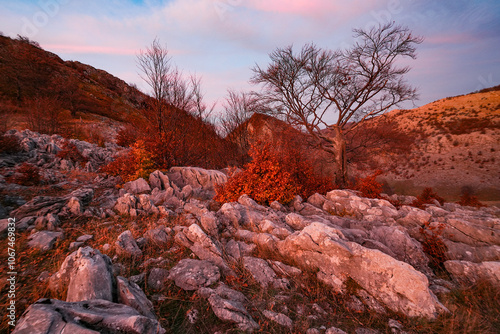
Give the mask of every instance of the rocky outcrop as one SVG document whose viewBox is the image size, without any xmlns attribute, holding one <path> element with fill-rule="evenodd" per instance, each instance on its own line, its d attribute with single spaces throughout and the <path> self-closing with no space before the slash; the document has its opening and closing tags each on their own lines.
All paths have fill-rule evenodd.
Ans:
<svg viewBox="0 0 500 334">
<path fill-rule="evenodd" d="M 107 333 L 154 334 L 162 334 L 166 332 L 160 325 L 157 320 L 141 315 L 137 310 L 129 306 L 99 299 L 77 302 L 67 302 L 51 299 L 41 299 L 29 307 L 23 315 L 16 326 L 12 334 L 49 334 L 82 333 L 88 334 Z"/>
<path fill-rule="evenodd" d="M 39 196 L 28 202 L 17 209 L 11 212 L 11 216 L 19 219 L 30 216 L 44 216 L 50 213 L 57 214 L 71 201 L 72 203 L 77 199 L 82 207 L 89 204 L 93 197 L 94 193 L 93 189 L 87 188 L 83 188 L 74 191 L 65 196 L 59 197 Z"/>
<path fill-rule="evenodd" d="M 177 185 L 181 189 L 187 185 L 191 186 L 194 189 L 200 189 L 200 188 L 204 190 L 213 191 L 216 185 L 225 183 L 227 180 L 227 176 L 223 173 L 219 171 L 213 170 L 206 170 L 201 168 L 193 167 L 173 167 L 169 170 L 168 175 L 169 179 Z"/>
<path fill-rule="evenodd" d="M 429 289 L 427 278 L 411 266 L 395 259 L 379 251 L 365 248 L 355 243 L 345 240 L 342 233 L 338 230 L 320 223 L 314 223 L 295 233 L 283 241 L 278 242 L 278 247 L 281 254 L 292 258 L 304 267 L 319 270 L 318 278 L 338 291 L 344 291 L 344 282 L 350 277 L 370 294 L 394 311 L 403 313 L 409 316 L 420 316 L 434 318 L 440 312 L 445 309 Z"/>
</svg>

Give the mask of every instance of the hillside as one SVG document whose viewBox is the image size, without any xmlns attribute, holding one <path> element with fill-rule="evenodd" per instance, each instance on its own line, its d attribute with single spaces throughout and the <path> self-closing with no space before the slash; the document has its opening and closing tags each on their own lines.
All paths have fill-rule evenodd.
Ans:
<svg viewBox="0 0 500 334">
<path fill-rule="evenodd" d="M 413 195 L 425 187 L 431 186 L 448 200 L 456 200 L 465 187 L 474 192 L 484 201 L 500 201 L 500 167 L 498 153 L 500 149 L 500 93 L 497 89 L 483 92 L 442 99 L 412 110 L 394 110 L 374 120 L 375 124 L 382 121 L 397 125 L 398 130 L 407 135 L 415 137 L 415 143 L 408 152 L 392 155 L 390 151 L 384 155 L 380 154 L 376 157 L 386 172 L 385 179 L 396 193 Z"/>
<path fill-rule="evenodd" d="M 32 112 L 35 103 L 45 98 L 55 103 L 65 111 L 57 117 L 65 119 L 76 119 L 86 121 L 100 121 L 107 120 L 111 123 L 136 120 L 139 116 L 138 109 L 143 108 L 148 97 L 132 86 L 106 72 L 81 63 L 76 61 L 64 61 L 56 55 L 40 48 L 38 44 L 25 38 L 12 39 L 8 37 L 0 36 L 0 102 L 0 110 L 4 122 L 9 119 L 8 124 L 3 124 L 3 128 L 25 128 L 25 120 L 22 116 Z"/>
</svg>

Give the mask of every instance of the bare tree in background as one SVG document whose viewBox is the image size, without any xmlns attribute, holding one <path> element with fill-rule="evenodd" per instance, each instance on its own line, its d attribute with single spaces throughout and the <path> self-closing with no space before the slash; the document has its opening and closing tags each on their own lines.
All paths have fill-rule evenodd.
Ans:
<svg viewBox="0 0 500 334">
<path fill-rule="evenodd" d="M 153 111 L 157 130 L 161 136 L 165 130 L 164 118 L 166 110 L 165 102 L 167 95 L 167 86 L 169 83 L 168 78 L 171 72 L 170 58 L 168 55 L 168 50 L 160 45 L 159 39 L 155 39 L 150 46 L 145 50 L 141 50 L 137 58 L 137 64 L 142 73 L 141 78 L 151 87 L 154 101 Z"/>
<path fill-rule="evenodd" d="M 223 106 L 224 108 L 224 114 L 220 117 L 219 122 L 221 129 L 221 135 L 224 136 L 236 144 L 240 152 L 240 163 L 243 164 L 245 159 L 244 159 L 249 148 L 249 143 L 247 121 L 256 113 L 263 113 L 267 111 L 267 107 L 262 99 L 254 93 L 244 92 L 239 92 L 229 89 Z"/>
<path fill-rule="evenodd" d="M 292 46 L 277 49 L 270 54 L 271 62 L 265 70 L 257 65 L 253 68 L 254 74 L 251 83 L 264 85 L 262 95 L 266 102 L 274 106 L 275 112 L 282 115 L 289 123 L 306 131 L 311 135 L 317 146 L 332 156 L 336 166 L 336 182 L 340 185 L 345 185 L 348 178 L 348 172 L 346 154 L 346 132 L 352 131 L 366 120 L 383 113 L 401 102 L 417 98 L 416 90 L 406 83 L 403 77 L 411 68 L 397 66 L 396 61 L 403 57 L 416 58 L 416 44 L 422 43 L 422 38 L 413 36 L 408 28 L 391 23 L 367 30 L 355 29 L 354 33 L 357 40 L 350 49 L 336 51 L 324 50 L 312 44 L 304 46 L 299 54 L 294 54 Z M 336 118 L 336 123 L 328 124 L 327 117 Z M 355 125 L 349 124 L 355 121 Z"/>
<path fill-rule="evenodd" d="M 153 97 L 155 101 L 153 113 L 157 129 L 160 135 L 165 133 L 167 125 L 167 117 L 171 122 L 175 117 L 175 113 L 171 113 L 172 110 L 182 110 L 207 123 L 216 103 L 209 107 L 203 100 L 203 94 L 201 88 L 201 79 L 193 74 L 187 80 L 181 71 L 170 63 L 171 59 L 168 55 L 168 50 L 160 45 L 159 41 L 155 39 L 150 46 L 145 51 L 141 50 L 137 58 L 138 66 L 142 73 L 141 78 L 151 87 Z"/>
</svg>

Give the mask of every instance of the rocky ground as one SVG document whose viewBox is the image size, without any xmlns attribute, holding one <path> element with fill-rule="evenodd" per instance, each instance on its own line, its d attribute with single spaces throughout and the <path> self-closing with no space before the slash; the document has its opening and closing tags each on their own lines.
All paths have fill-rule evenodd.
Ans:
<svg viewBox="0 0 500 334">
<path fill-rule="evenodd" d="M 471 208 L 451 203 L 428 205 L 423 210 L 410 206 L 415 198 L 395 195 L 382 199 L 363 198 L 351 190 L 334 190 L 324 195 L 316 194 L 307 199 L 296 197 L 288 207 L 275 202 L 263 207 L 244 194 L 237 202 L 220 204 L 213 201 L 214 186 L 227 180 L 223 172 L 190 167 L 176 167 L 164 172 L 154 171 L 147 180 L 139 179 L 117 187 L 119 180 L 97 172 L 99 167 L 113 158 L 122 149 L 115 145 L 98 146 L 78 141 L 71 142 L 86 160 L 85 164 L 55 156 L 68 143 L 63 137 L 41 135 L 28 131 L 12 131 L 22 142 L 24 152 L 0 157 L 0 193 L 2 197 L 0 228 L 3 249 L 7 249 L 8 217 L 16 218 L 17 311 L 16 333 L 231 333 L 240 332 L 297 333 L 375 333 L 446 332 L 446 325 L 455 321 L 454 314 L 465 313 L 462 306 L 472 302 L 459 300 L 458 293 L 478 284 L 488 287 L 491 298 L 480 305 L 498 322 L 468 320 L 460 327 L 464 332 L 471 328 L 492 334 L 499 329 L 498 290 L 500 286 L 500 209 L 496 207 Z M 22 162 L 40 166 L 45 184 L 28 187 L 10 182 Z M 8 306 L 7 253 L 2 251 L 1 305 Z M 1 330 L 9 330 L 5 320 Z"/>
</svg>

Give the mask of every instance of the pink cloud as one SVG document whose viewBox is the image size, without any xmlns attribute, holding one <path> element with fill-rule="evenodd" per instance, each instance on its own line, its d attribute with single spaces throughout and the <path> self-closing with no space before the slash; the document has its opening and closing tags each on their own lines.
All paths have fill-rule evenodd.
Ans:
<svg viewBox="0 0 500 334">
<path fill-rule="evenodd" d="M 425 38 L 425 43 L 429 43 L 434 45 L 459 44 L 466 44 L 474 41 L 474 37 L 469 34 L 436 34 L 438 35 L 430 36 Z"/>
<path fill-rule="evenodd" d="M 47 50 L 57 53 L 59 52 L 64 53 L 77 53 L 100 54 L 125 55 L 134 55 L 138 53 L 138 49 L 121 48 L 101 46 L 85 45 L 79 45 L 49 44 L 45 44 L 41 46 Z"/>
<path fill-rule="evenodd" d="M 303 15 L 317 17 L 321 17 L 333 14 L 340 14 L 352 17 L 358 15 L 376 7 L 378 1 L 373 1 L 367 4 L 367 3 L 359 0 L 349 1 L 317 0 L 275 0 L 271 1 L 267 0 L 249 0 L 247 6 L 260 11 L 283 13 L 298 15 Z"/>
</svg>

